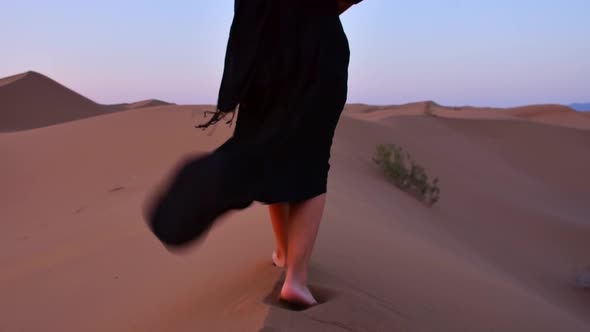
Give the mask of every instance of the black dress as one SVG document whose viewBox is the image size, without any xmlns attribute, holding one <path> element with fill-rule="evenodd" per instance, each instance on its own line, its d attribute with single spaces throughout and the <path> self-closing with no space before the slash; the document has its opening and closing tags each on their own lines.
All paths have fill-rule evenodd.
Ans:
<svg viewBox="0 0 590 332">
<path fill-rule="evenodd" d="M 208 122 L 197 127 L 205 128 L 226 118 L 231 112 L 230 124 L 236 117 L 234 134 L 227 141 L 210 154 L 183 162 L 169 185 L 156 197 L 145 212 L 150 228 L 163 243 L 170 246 L 182 246 L 202 235 L 221 214 L 233 209 L 242 209 L 257 201 L 267 204 L 281 202 L 295 202 L 308 199 L 326 192 L 331 145 L 335 129 L 347 98 L 349 47 L 339 16 L 336 0 L 238 0 L 227 48 L 224 72 L 216 111 Z"/>
<path fill-rule="evenodd" d="M 263 184 L 253 199 L 263 203 L 294 202 L 308 199 L 326 192 L 330 152 L 333 135 L 347 97 L 347 74 L 349 58 L 348 43 L 333 2 L 312 0 L 317 3 L 309 3 L 295 19 L 303 21 L 297 24 L 301 33 L 295 38 L 299 43 L 297 48 L 292 49 L 305 59 L 299 63 L 306 65 L 299 68 L 295 67 L 283 77 L 274 77 L 273 72 L 277 58 L 273 50 L 280 46 L 281 40 L 278 32 L 284 29 L 281 24 L 291 23 L 282 16 L 281 10 L 293 10 L 291 6 L 281 7 L 280 1 L 275 2 L 268 32 L 262 39 L 260 57 L 249 87 L 242 100 L 238 111 L 234 138 L 227 144 L 257 136 L 267 126 L 272 126 L 285 131 L 283 123 L 297 121 L 290 134 L 280 145 L 268 150 L 264 160 Z M 304 88 L 297 91 L 297 98 L 280 98 L 282 89 L 289 89 L 296 80 L 299 75 L 307 82 L 302 82 Z M 265 120 L 275 113 L 290 112 L 300 116 L 292 116 L 288 113 L 282 118 L 273 118 L 265 124 Z M 289 43 L 293 45 L 293 39 L 288 38 Z"/>
</svg>

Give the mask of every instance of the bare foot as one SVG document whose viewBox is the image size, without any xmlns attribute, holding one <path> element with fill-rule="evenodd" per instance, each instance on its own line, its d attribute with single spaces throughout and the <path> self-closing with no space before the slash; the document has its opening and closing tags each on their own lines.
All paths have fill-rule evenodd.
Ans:
<svg viewBox="0 0 590 332">
<path fill-rule="evenodd" d="M 284 254 L 280 253 L 282 252 L 277 253 L 277 251 L 273 251 L 272 256 L 272 260 L 274 265 L 280 268 L 283 268 L 285 264 L 285 259 Z"/>
<path fill-rule="evenodd" d="M 285 280 L 280 295 L 279 300 L 287 303 L 291 305 L 295 306 L 299 309 L 305 309 L 317 304 L 317 302 L 311 293 L 307 286 L 299 284 L 295 282 L 289 280 Z"/>
</svg>

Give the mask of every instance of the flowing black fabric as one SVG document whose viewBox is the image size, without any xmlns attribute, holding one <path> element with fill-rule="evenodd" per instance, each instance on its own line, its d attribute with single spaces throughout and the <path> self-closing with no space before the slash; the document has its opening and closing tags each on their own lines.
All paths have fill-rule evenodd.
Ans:
<svg viewBox="0 0 590 332">
<path fill-rule="evenodd" d="M 209 121 L 197 127 L 206 128 L 224 119 L 227 114 L 233 113 L 228 123 L 232 123 L 237 112 L 236 126 L 232 137 L 211 153 L 182 162 L 170 183 L 154 200 L 145 211 L 150 228 L 164 244 L 175 247 L 184 246 L 204 234 L 219 216 L 231 210 L 247 208 L 254 201 L 268 203 L 301 201 L 325 193 L 330 151 L 335 128 L 347 97 L 349 51 L 348 43 L 339 18 L 337 0 L 237 0 L 226 52 L 225 65 L 216 109 Z"/>
</svg>

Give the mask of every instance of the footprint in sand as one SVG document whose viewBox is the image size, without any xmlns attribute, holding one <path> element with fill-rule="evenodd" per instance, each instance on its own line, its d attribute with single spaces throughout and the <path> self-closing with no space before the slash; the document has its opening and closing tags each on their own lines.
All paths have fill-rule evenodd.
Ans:
<svg viewBox="0 0 590 332">
<path fill-rule="evenodd" d="M 113 192 L 115 192 L 120 191 L 125 189 L 125 187 L 123 186 L 118 186 L 113 188 L 112 188 L 107 191 L 112 193 Z"/>
</svg>

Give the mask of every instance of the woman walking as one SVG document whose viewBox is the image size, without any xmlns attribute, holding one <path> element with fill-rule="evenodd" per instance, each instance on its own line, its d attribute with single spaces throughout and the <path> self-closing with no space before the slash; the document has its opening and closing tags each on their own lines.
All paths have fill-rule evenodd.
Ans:
<svg viewBox="0 0 590 332">
<path fill-rule="evenodd" d="M 306 308 L 317 303 L 308 287 L 308 266 L 325 204 L 330 153 L 333 135 L 347 97 L 349 47 L 339 16 L 352 5 L 363 0 L 235 0 L 235 11 L 226 52 L 225 66 L 216 110 L 208 121 L 198 127 L 204 129 L 226 118 L 231 113 L 228 124 L 233 123 L 237 113 L 236 126 L 232 137 L 210 154 L 186 161 L 181 165 L 172 181 L 156 198 L 145 213 L 153 233 L 170 248 L 181 247 L 201 237 L 222 214 L 231 210 L 247 208 L 254 200 L 268 205 L 276 244 L 272 257 L 274 264 L 286 269 L 286 277 L 280 293 L 280 300 Z"/>
</svg>

